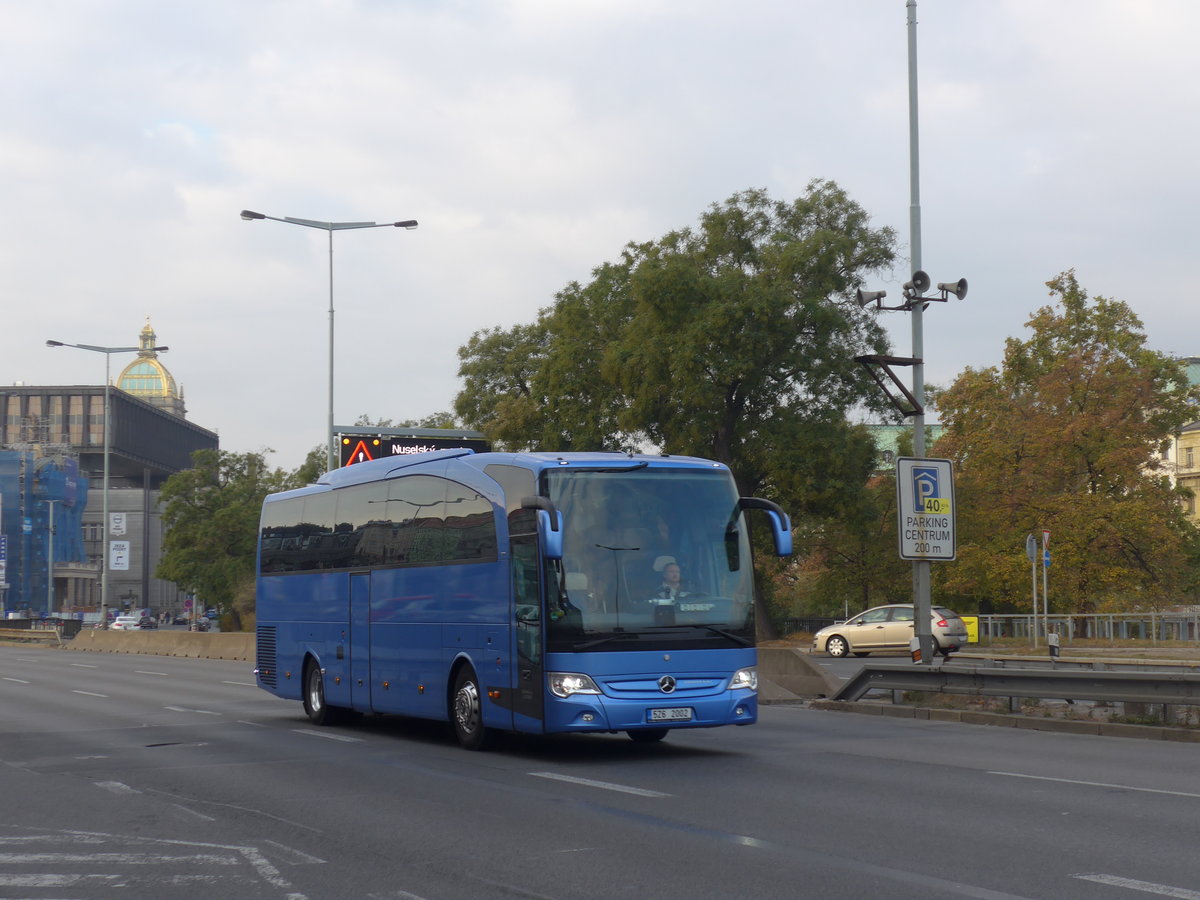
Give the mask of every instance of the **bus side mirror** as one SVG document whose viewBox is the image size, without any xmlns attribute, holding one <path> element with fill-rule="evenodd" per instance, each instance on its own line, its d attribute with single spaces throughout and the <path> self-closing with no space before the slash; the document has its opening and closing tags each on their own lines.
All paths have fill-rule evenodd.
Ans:
<svg viewBox="0 0 1200 900">
<path fill-rule="evenodd" d="M 791 556 L 793 549 L 790 518 L 778 505 L 771 501 L 754 497 L 741 497 L 739 503 L 741 509 L 761 509 L 767 512 L 771 527 L 777 556 Z"/>
<path fill-rule="evenodd" d="M 537 496 L 522 497 L 521 508 L 536 510 L 539 547 L 543 557 L 552 560 L 562 560 L 563 517 L 548 498 Z"/>
<path fill-rule="evenodd" d="M 538 526 L 538 539 L 543 558 L 551 560 L 561 560 L 563 553 L 563 518 L 561 513 L 556 510 L 552 512 L 540 508 L 537 512 Z"/>
</svg>

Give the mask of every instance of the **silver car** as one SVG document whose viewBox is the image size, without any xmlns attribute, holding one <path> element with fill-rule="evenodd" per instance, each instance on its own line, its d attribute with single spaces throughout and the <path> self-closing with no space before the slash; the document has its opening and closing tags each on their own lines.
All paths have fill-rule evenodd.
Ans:
<svg viewBox="0 0 1200 900">
<path fill-rule="evenodd" d="M 814 635 L 813 652 L 825 652 L 834 657 L 844 657 L 851 653 L 860 658 L 877 651 L 908 650 L 914 634 L 914 606 L 910 604 L 891 604 L 870 609 L 843 622 L 823 628 Z M 965 624 L 957 614 L 947 607 L 931 607 L 931 629 L 935 644 L 935 651 L 944 653 L 960 649 L 967 641 L 967 630 Z"/>
</svg>

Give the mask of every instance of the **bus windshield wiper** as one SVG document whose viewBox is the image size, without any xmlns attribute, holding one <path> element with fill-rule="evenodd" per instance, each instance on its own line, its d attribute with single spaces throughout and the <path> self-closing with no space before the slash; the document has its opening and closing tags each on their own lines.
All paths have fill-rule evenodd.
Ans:
<svg viewBox="0 0 1200 900">
<path fill-rule="evenodd" d="M 753 642 L 733 633 L 710 624 L 687 624 L 683 624 L 655 626 L 652 631 L 668 630 L 691 629 L 700 628 L 728 639 L 733 642 L 745 647 L 750 647 L 755 646 Z"/>
<path fill-rule="evenodd" d="M 589 649 L 619 640 L 626 639 L 638 640 L 638 636 L 634 633 L 619 632 L 606 635 L 603 637 L 573 645 L 573 651 L 580 651 Z"/>
</svg>

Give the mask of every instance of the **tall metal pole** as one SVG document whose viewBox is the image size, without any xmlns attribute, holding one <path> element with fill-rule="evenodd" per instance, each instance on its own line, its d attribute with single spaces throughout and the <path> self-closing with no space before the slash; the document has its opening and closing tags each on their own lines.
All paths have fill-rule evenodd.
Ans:
<svg viewBox="0 0 1200 900">
<path fill-rule="evenodd" d="M 334 356 L 335 352 L 334 333 L 334 286 L 333 263 L 333 231 L 331 227 L 328 232 L 329 254 L 329 355 L 328 390 L 327 454 L 327 471 L 334 471 L 337 466 L 337 446 L 334 431 Z"/>
<path fill-rule="evenodd" d="M 107 627 L 109 567 L 109 498 L 110 464 L 110 429 L 111 411 L 110 388 L 110 363 L 112 353 L 145 352 L 151 354 L 165 352 L 170 348 L 166 346 L 108 347 L 86 344 L 67 343 L 48 339 L 45 344 L 50 347 L 69 347 L 102 353 L 105 357 L 103 444 L 102 516 L 101 531 L 101 594 L 100 627 Z"/>
<path fill-rule="evenodd" d="M 919 170 L 919 130 L 917 76 L 916 0 L 907 0 L 909 122 L 910 138 L 910 236 L 912 273 L 922 269 Z M 914 458 L 924 458 L 926 454 L 924 413 L 925 393 L 923 362 L 923 303 L 918 301 L 923 289 L 915 290 L 918 298 L 911 311 L 913 374 L 913 392 L 918 412 L 913 417 L 913 440 Z M 916 626 L 915 633 L 920 642 L 922 663 L 932 664 L 933 650 L 931 611 L 930 561 L 916 559 L 913 563 L 913 588 Z"/>
<path fill-rule="evenodd" d="M 109 531 L 109 472 L 110 418 L 110 367 L 111 353 L 105 352 L 106 369 L 104 388 L 103 466 L 102 496 L 101 561 L 101 594 L 100 627 L 107 628 L 109 553 L 108 535 Z"/>
<path fill-rule="evenodd" d="M 337 230 L 388 227 L 395 227 L 410 230 L 417 228 L 417 220 L 405 220 L 387 223 L 363 222 L 328 222 L 291 217 L 276 217 L 249 210 L 242 210 L 240 216 L 243 220 L 251 221 L 264 219 L 326 230 L 328 234 L 329 260 L 329 344 L 328 357 L 327 470 L 332 471 L 336 468 L 338 459 L 336 438 L 334 432 L 334 315 L 333 232 Z"/>
</svg>

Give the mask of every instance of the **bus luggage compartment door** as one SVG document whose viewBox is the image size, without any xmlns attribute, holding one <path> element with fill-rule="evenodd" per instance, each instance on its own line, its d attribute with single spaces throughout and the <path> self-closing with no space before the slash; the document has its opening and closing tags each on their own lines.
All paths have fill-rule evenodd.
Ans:
<svg viewBox="0 0 1200 900">
<path fill-rule="evenodd" d="M 365 573 L 350 574 L 350 667 L 352 707 L 358 711 L 371 712 L 370 631 L 370 576 Z"/>
</svg>

